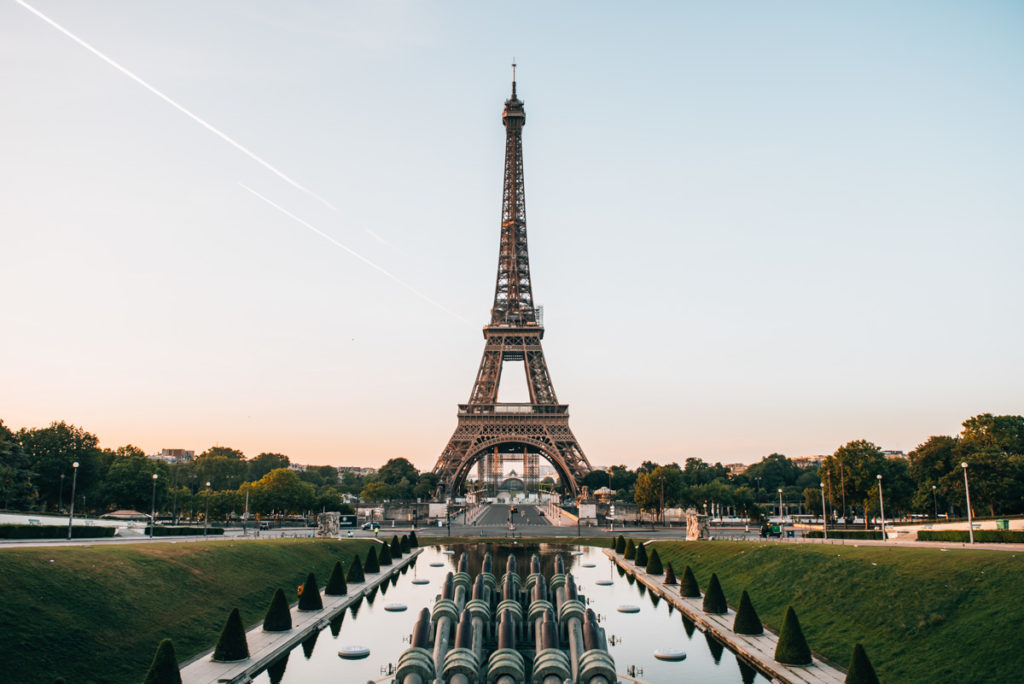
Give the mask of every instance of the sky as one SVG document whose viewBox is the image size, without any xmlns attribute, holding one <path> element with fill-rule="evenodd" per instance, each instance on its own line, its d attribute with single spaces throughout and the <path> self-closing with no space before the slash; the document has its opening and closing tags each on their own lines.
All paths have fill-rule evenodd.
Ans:
<svg viewBox="0 0 1024 684">
<path fill-rule="evenodd" d="M 203 450 L 213 445 L 285 453 L 298 463 L 374 466 L 399 455 L 430 469 L 455 428 L 457 403 L 467 401 L 483 349 L 497 261 L 504 137 L 500 116 L 516 59 L 519 97 L 525 102 L 524 159 L 534 299 L 545 308 L 545 352 L 556 391 L 590 463 L 753 462 L 772 452 L 795 456 L 829 453 L 852 439 L 868 439 L 887 449 L 910 450 L 933 434 L 955 434 L 970 415 L 1024 413 L 1024 5 L 1018 2 L 434 3 L 0 0 L 0 419 L 14 429 L 65 420 L 97 433 L 102 445 Z M 502 400 L 521 399 L 525 382 L 506 369 Z"/>
</svg>

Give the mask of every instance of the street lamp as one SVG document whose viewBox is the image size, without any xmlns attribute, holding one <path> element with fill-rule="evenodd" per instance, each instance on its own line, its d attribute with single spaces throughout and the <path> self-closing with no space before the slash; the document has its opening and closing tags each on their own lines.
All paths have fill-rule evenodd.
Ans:
<svg viewBox="0 0 1024 684">
<path fill-rule="evenodd" d="M 884 507 L 882 487 L 882 474 L 877 475 L 880 506 L 881 525 L 882 537 L 883 542 L 886 539 Z"/>
<path fill-rule="evenodd" d="M 780 525 L 783 521 L 783 512 L 782 492 L 783 492 L 782 488 L 778 488 L 779 500 L 779 505 Z"/>
<path fill-rule="evenodd" d="M 151 522 L 150 533 L 151 541 L 154 537 L 155 533 L 155 494 L 158 475 L 159 474 L 155 473 L 152 476 L 152 485 L 151 512 Z"/>
<path fill-rule="evenodd" d="M 70 508 L 69 512 L 68 531 L 68 537 L 69 541 L 72 537 L 72 525 L 74 510 L 75 491 L 77 479 L 77 470 L 79 466 L 79 462 L 76 461 L 72 463 L 73 469 L 73 479 Z"/>
<path fill-rule="evenodd" d="M 211 482 L 207 481 L 205 484 L 206 488 L 206 502 L 204 518 L 204 538 L 208 535 L 208 516 L 210 493 Z"/>
<path fill-rule="evenodd" d="M 827 540 L 827 522 L 825 501 L 824 482 L 820 483 L 822 502 L 823 533 L 823 538 Z"/>
<path fill-rule="evenodd" d="M 937 504 L 936 485 L 932 485 L 933 497 L 933 519 L 937 521 Z"/>
<path fill-rule="evenodd" d="M 62 499 L 63 487 L 65 478 L 65 474 L 61 472 L 60 477 L 60 487 L 59 494 L 58 511 L 58 515 L 62 509 Z"/>
<path fill-rule="evenodd" d="M 962 462 L 961 465 L 963 469 L 965 485 L 965 489 L 969 527 L 969 540 L 972 545 L 974 543 L 973 530 L 973 521 L 969 490 L 968 478 L 967 474 L 968 462 Z"/>
</svg>

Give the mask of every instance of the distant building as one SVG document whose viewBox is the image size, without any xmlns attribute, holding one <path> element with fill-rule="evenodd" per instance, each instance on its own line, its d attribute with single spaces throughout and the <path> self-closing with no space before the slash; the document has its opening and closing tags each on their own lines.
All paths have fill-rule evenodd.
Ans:
<svg viewBox="0 0 1024 684">
<path fill-rule="evenodd" d="M 175 464 L 189 462 L 194 459 L 195 453 L 193 450 L 178 449 L 170 449 L 164 448 L 159 453 L 147 456 L 148 458 L 165 462 L 171 464 Z"/>
<path fill-rule="evenodd" d="M 304 472 L 307 470 L 307 466 L 303 464 L 293 463 L 289 463 L 288 468 L 292 470 L 300 472 Z"/>
<path fill-rule="evenodd" d="M 364 477 L 376 473 L 377 469 L 368 467 L 348 466 L 339 466 L 337 468 L 340 476 L 349 473 L 357 476 Z"/>
<path fill-rule="evenodd" d="M 882 454 L 888 459 L 907 459 L 907 455 L 901 450 L 882 450 Z"/>
<path fill-rule="evenodd" d="M 749 466 L 749 464 L 739 463 L 731 463 L 723 465 L 728 470 L 730 474 L 734 476 L 739 475 L 744 473 Z"/>
<path fill-rule="evenodd" d="M 792 459 L 797 466 L 803 469 L 820 467 L 826 457 L 825 455 L 815 455 L 811 456 L 796 457 Z"/>
</svg>

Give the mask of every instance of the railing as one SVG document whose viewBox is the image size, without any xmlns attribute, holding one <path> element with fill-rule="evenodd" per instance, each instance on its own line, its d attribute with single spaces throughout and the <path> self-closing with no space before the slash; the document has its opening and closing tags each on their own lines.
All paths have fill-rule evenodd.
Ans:
<svg viewBox="0 0 1024 684">
<path fill-rule="evenodd" d="M 568 405 L 517 403 L 502 403 L 500 404 L 459 404 L 459 415 L 516 415 L 521 414 L 528 415 L 568 414 Z"/>
</svg>

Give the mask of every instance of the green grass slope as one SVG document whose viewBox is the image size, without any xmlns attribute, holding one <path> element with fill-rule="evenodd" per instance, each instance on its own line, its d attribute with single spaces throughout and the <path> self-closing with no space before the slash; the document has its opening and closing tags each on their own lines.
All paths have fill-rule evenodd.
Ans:
<svg viewBox="0 0 1024 684">
<path fill-rule="evenodd" d="M 339 559 L 347 568 L 354 552 L 364 556 L 372 541 L 291 539 L 123 545 L 113 546 L 15 549 L 0 551 L 0 624 L 3 628 L 0 650 L 4 682 L 49 682 L 60 675 L 70 684 L 89 682 L 134 683 L 142 681 L 161 638 L 172 638 L 177 656 L 183 660 L 213 646 L 232 608 L 238 606 L 246 627 L 260 623 L 276 587 L 283 587 L 293 604 L 297 597 L 296 588 L 311 571 L 325 581 L 334 563 Z"/>
<path fill-rule="evenodd" d="M 794 604 L 811 649 L 846 667 L 856 642 L 862 642 L 882 682 L 997 682 L 1021 681 L 1024 659 L 1024 603 L 1019 598 L 1024 579 L 1024 554 L 996 551 L 976 551 L 842 545 L 757 544 L 719 541 L 711 542 L 657 542 L 662 560 L 679 568 L 690 563 L 702 587 L 707 585 L 712 573 L 716 573 L 733 608 L 747 588 L 762 620 L 776 631 L 781 627 L 787 604 Z"/>
</svg>

